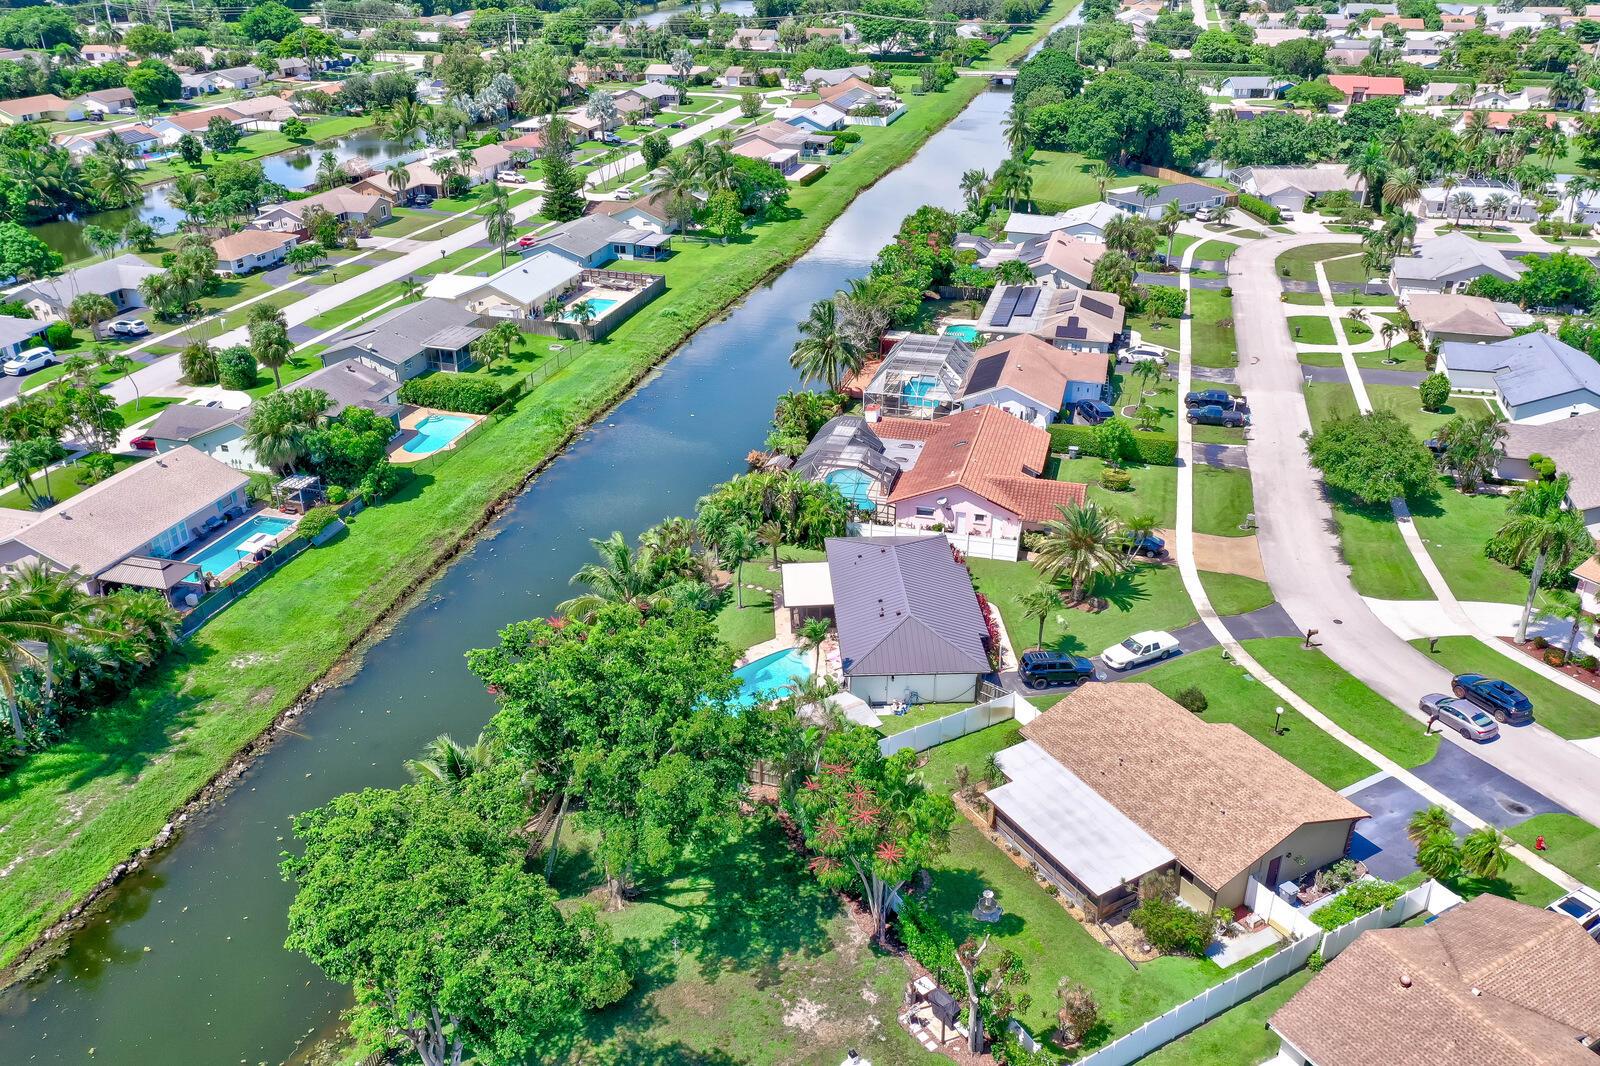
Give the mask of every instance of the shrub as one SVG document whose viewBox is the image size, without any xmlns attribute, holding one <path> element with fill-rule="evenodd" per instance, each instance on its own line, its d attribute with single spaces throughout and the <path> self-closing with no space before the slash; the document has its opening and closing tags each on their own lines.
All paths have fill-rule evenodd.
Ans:
<svg viewBox="0 0 1600 1066">
<path fill-rule="evenodd" d="M 1238 198 L 1238 205 L 1241 210 L 1261 221 L 1271 224 L 1280 224 L 1283 216 L 1278 208 L 1259 198 L 1248 194 L 1241 193 Z"/>
<path fill-rule="evenodd" d="M 338 512 L 335 506 L 318 506 L 307 511 L 302 517 L 297 527 L 297 532 L 308 540 L 313 539 L 320 534 L 331 524 L 338 519 Z"/>
<path fill-rule="evenodd" d="M 1137 458 L 1137 451 L 1134 435 L 1125 420 L 1113 418 L 1094 428 L 1093 453 L 1111 464 L 1118 464 L 1124 461 Z"/>
<path fill-rule="evenodd" d="M 1326 960 L 1320 950 L 1311 953 L 1306 962 L 1307 969 L 1313 974 L 1320 973 L 1326 964 Z"/>
<path fill-rule="evenodd" d="M 365 475 L 356 492 L 369 504 L 375 504 L 392 495 L 410 475 L 410 470 L 398 467 L 384 459 L 376 465 Z"/>
<path fill-rule="evenodd" d="M 57 322 L 50 325 L 45 331 L 44 338 L 49 347 L 58 351 L 71 347 L 74 342 L 73 328 L 65 322 Z"/>
<path fill-rule="evenodd" d="M 486 414 L 498 407 L 505 397 L 505 392 L 498 384 L 481 377 L 456 374 L 437 373 L 427 376 L 410 379 L 400 387 L 398 398 L 403 403 L 460 413 Z"/>
<path fill-rule="evenodd" d="M 1159 435 L 1130 433 L 1132 452 L 1128 459 L 1147 465 L 1166 466 L 1176 466 L 1177 444 L 1175 438 Z M 1058 423 L 1050 426 L 1053 452 L 1065 453 L 1069 446 L 1077 445 L 1084 454 L 1098 455 L 1096 443 L 1096 427 Z"/>
<path fill-rule="evenodd" d="M 1178 692 L 1175 697 L 1175 701 L 1186 709 L 1194 713 L 1204 712 L 1208 707 L 1208 699 L 1202 690 L 1195 686 L 1189 686 Z"/>
<path fill-rule="evenodd" d="M 1536 636 L 1532 642 L 1534 648 L 1538 650 L 1542 651 L 1549 647 L 1549 643 L 1546 637 Z"/>
<path fill-rule="evenodd" d="M 337 505 L 343 504 L 350 498 L 349 492 L 345 487 L 337 485 L 331 485 L 327 487 L 326 494 L 327 499 L 330 504 Z"/>
<path fill-rule="evenodd" d="M 236 345 L 223 350 L 218 357 L 218 382 L 223 388 L 244 391 L 256 386 L 258 371 L 257 361 L 248 348 L 242 345 Z"/>
<path fill-rule="evenodd" d="M 1102 471 L 1100 477 L 1101 486 L 1107 490 L 1119 492 L 1131 490 L 1132 477 L 1127 471 L 1119 468 L 1107 466 Z"/>
<path fill-rule="evenodd" d="M 1451 389 L 1448 375 L 1435 372 L 1426 377 L 1418 386 L 1419 398 L 1424 409 L 1431 412 L 1438 411 L 1448 401 Z"/>
<path fill-rule="evenodd" d="M 1559 667 L 1565 665 L 1565 654 L 1562 650 L 1552 648 L 1545 651 L 1544 660 L 1548 665 Z"/>
<path fill-rule="evenodd" d="M 1163 899 L 1146 899 L 1131 913 L 1130 922 L 1143 933 L 1150 945 L 1163 954 L 1177 954 L 1203 957 L 1205 950 L 1213 938 L 1216 924 L 1212 916 L 1199 913 L 1176 902 Z"/>
<path fill-rule="evenodd" d="M 1588 671 L 1593 672 L 1600 670 L 1600 660 L 1593 655 L 1585 655 L 1578 660 L 1578 664 L 1584 669 Z"/>
<path fill-rule="evenodd" d="M 1311 913 L 1312 920 L 1320 927 L 1326 930 L 1336 929 L 1374 910 L 1387 905 L 1400 897 L 1403 893 L 1399 886 L 1377 879 L 1359 881 L 1349 886 L 1338 897 Z"/>
<path fill-rule="evenodd" d="M 1219 291 L 1222 297 L 1231 299 L 1233 295 L 1233 291 L 1231 286 L 1225 286 Z"/>
</svg>

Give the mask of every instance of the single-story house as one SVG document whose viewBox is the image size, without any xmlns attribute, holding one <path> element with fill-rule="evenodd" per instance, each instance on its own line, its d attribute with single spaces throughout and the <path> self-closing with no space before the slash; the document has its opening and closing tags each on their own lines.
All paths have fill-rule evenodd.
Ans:
<svg viewBox="0 0 1600 1066">
<path fill-rule="evenodd" d="M 746 27 L 735 30 L 729 42 L 728 48 L 760 52 L 774 51 L 778 48 L 779 40 L 777 31 L 769 28 L 756 28 Z"/>
<path fill-rule="evenodd" d="M 126 46 L 120 44 L 100 43 L 83 44 L 79 49 L 79 54 L 83 60 L 93 66 L 100 66 L 113 61 L 123 61 L 127 59 L 129 52 Z"/>
<path fill-rule="evenodd" d="M 218 91 L 205 73 L 195 73 L 179 72 L 180 90 L 180 98 L 184 100 L 190 100 L 202 95 L 214 93 Z"/>
<path fill-rule="evenodd" d="M 1122 340 L 1126 312 L 1117 296 L 1097 290 L 1034 285 L 996 285 L 986 302 L 977 324 L 980 331 L 1004 334 L 1033 334 L 1060 348 L 1105 353 L 1113 351 Z"/>
<path fill-rule="evenodd" d="M 1494 302 L 1486 298 L 1450 293 L 1416 293 L 1406 300 L 1406 310 L 1421 332 L 1425 346 L 1431 347 L 1436 343 L 1459 342 L 1476 344 L 1510 338 L 1515 331 L 1501 319 Z"/>
<path fill-rule="evenodd" d="M 1218 86 L 1221 95 L 1234 99 L 1276 99 L 1295 83 L 1286 79 L 1263 76 L 1233 76 L 1223 79 Z"/>
<path fill-rule="evenodd" d="M 864 65 L 842 68 L 808 68 L 802 72 L 798 81 L 800 87 L 835 86 L 853 78 L 864 81 L 872 75 L 871 67 Z"/>
<path fill-rule="evenodd" d="M 397 422 L 401 409 L 396 397 L 400 383 L 390 376 L 356 359 L 347 359 L 332 365 L 322 367 L 283 387 L 285 392 L 314 389 L 323 392 L 329 400 L 328 417 L 336 416 L 349 407 L 361 407 Z"/>
<path fill-rule="evenodd" d="M 1576 589 L 1583 608 L 1591 614 L 1600 613 L 1600 555 L 1592 555 L 1573 570 L 1573 575 L 1576 580 Z"/>
<path fill-rule="evenodd" d="M 120 586 L 152 587 L 172 596 L 180 586 L 198 587 L 198 566 L 169 562 L 187 546 L 248 508 L 248 475 L 192 448 L 183 447 L 136 463 L 35 516 L 23 527 L 0 534 L 0 569 L 35 559 L 60 572 L 76 571 L 89 593 L 100 594 Z"/>
<path fill-rule="evenodd" d="M 445 181 L 426 161 L 417 161 L 406 165 L 407 184 L 403 192 L 397 193 L 390 183 L 390 177 L 387 172 L 377 173 L 350 186 L 354 191 L 383 198 L 395 204 L 411 203 L 417 200 L 433 200 L 444 195 Z"/>
<path fill-rule="evenodd" d="M 216 272 L 220 274 L 244 274 L 282 264 L 289 250 L 299 244 L 296 233 L 269 229 L 249 228 L 212 241 L 211 246 L 217 257 Z"/>
<path fill-rule="evenodd" d="M 1249 880 L 1274 887 L 1345 857 L 1355 825 L 1369 814 L 1232 724 L 1204 720 L 1145 683 L 1083 686 L 1021 728 L 1023 743 L 998 754 L 1007 783 L 988 792 L 996 831 L 1023 850 L 1045 875 L 1097 917 L 1111 915 L 1136 900 L 1139 879 L 1150 873 L 1175 871 L 1180 900 L 1202 913 L 1243 905 Z"/>
<path fill-rule="evenodd" d="M 1366 194 L 1363 178 L 1350 175 L 1343 164 L 1316 164 L 1305 166 L 1262 166 L 1241 168 L 1230 175 L 1230 179 L 1243 192 L 1261 199 L 1276 207 L 1301 212 L 1309 200 L 1338 191 L 1346 191 L 1359 200 Z"/>
<path fill-rule="evenodd" d="M 469 346 L 487 331 L 475 313 L 452 302 L 430 298 L 400 306 L 333 339 L 319 356 L 326 367 L 352 358 L 386 375 L 399 384 L 428 371 L 456 371 L 469 369 L 475 364 Z"/>
<path fill-rule="evenodd" d="M 1420 242 L 1413 256 L 1396 256 L 1391 265 L 1390 286 L 1402 299 L 1413 293 L 1461 292 L 1473 279 L 1488 275 L 1510 282 L 1517 281 L 1524 269 L 1521 263 L 1508 259 L 1491 245 L 1478 241 L 1463 233 L 1453 232 Z"/>
<path fill-rule="evenodd" d="M 122 87 L 112 87 L 86 93 L 78 98 L 77 102 L 82 106 L 86 114 L 101 116 L 116 114 L 133 114 L 135 110 L 134 96 L 130 90 Z"/>
<path fill-rule="evenodd" d="M 252 223 L 255 227 L 283 231 L 302 231 L 306 214 L 319 210 L 324 211 L 336 218 L 342 224 L 372 227 L 388 219 L 393 214 L 389 198 L 349 188 L 335 188 L 300 199 L 266 206 Z"/>
<path fill-rule="evenodd" d="M 734 140 L 735 146 L 757 140 L 773 145 L 776 149 L 792 149 L 799 153 L 824 153 L 833 140 L 831 135 L 819 131 L 802 128 L 775 119 L 758 126 L 752 127 Z"/>
<path fill-rule="evenodd" d="M 1084 399 L 1101 400 L 1106 392 L 1109 375 L 1109 358 L 1097 353 L 1062 350 L 1035 336 L 1023 334 L 989 344 L 975 351 L 966 377 L 958 394 L 958 409 L 970 410 L 987 405 L 995 406 L 1036 426 L 1049 426 L 1064 407 Z"/>
<path fill-rule="evenodd" d="M 647 66 L 644 72 L 644 78 L 645 82 L 664 83 L 678 80 L 680 76 L 676 69 L 669 63 L 652 63 Z M 690 80 L 709 72 L 709 68 L 703 65 L 692 65 L 687 75 Z"/>
<path fill-rule="evenodd" d="M 648 82 L 632 87 L 625 92 L 633 94 L 648 102 L 656 111 L 664 107 L 677 104 L 680 98 L 680 91 L 675 85 L 659 82 Z"/>
<path fill-rule="evenodd" d="M 145 278 L 162 272 L 162 268 L 148 262 L 134 254 L 127 253 L 108 260 L 67 271 L 54 277 L 27 283 L 11 291 L 8 298 L 22 301 L 37 319 L 64 318 L 73 299 L 79 295 L 93 293 L 106 296 L 118 313 L 145 305 L 138 286 Z"/>
<path fill-rule="evenodd" d="M 607 216 L 622 226 L 665 234 L 676 233 L 680 227 L 668 208 L 668 197 L 662 193 L 654 193 L 639 199 L 630 201 L 611 200 L 593 202 L 589 214 Z"/>
<path fill-rule="evenodd" d="M 574 139 L 579 141 L 597 139 L 604 133 L 615 130 L 627 121 L 620 107 L 607 118 L 594 116 L 585 109 L 578 109 L 564 113 L 560 117 L 572 133 L 578 135 Z"/>
<path fill-rule="evenodd" d="M 757 160 L 765 163 L 787 178 L 795 176 L 802 166 L 801 150 L 774 142 L 763 137 L 747 135 L 733 144 L 729 151 L 734 155 Z"/>
<path fill-rule="evenodd" d="M 1061 230 L 1044 237 L 1028 241 L 1008 249 L 996 249 L 979 261 L 980 266 L 991 269 L 1010 257 L 1025 263 L 1040 283 L 1060 287 L 1090 288 L 1094 267 L 1107 250 L 1103 244 L 1089 242 L 1073 237 Z"/>
<path fill-rule="evenodd" d="M 1523 1063 L 1547 1066 L 1592 1066 L 1600 1033 L 1600 947 L 1573 917 L 1487 893 L 1449 909 L 1422 925 L 1365 930 L 1271 1016 L 1268 1026 L 1283 1042 L 1274 1061 L 1297 1066 L 1363 1066 L 1383 1062 L 1425 1066 L 1463 1066 L 1467 1063 Z"/>
<path fill-rule="evenodd" d="M 753 69 L 748 69 L 738 65 L 728 67 L 716 80 L 716 84 L 723 87 L 740 87 L 755 86 L 759 84 L 759 72 Z"/>
<path fill-rule="evenodd" d="M 568 257 L 549 252 L 542 252 L 527 257 L 486 278 L 467 275 L 443 274 L 431 279 L 424 295 L 455 301 L 474 314 L 490 318 L 538 318 L 550 299 L 563 296 L 575 287 L 584 268 Z"/>
<path fill-rule="evenodd" d="M 845 26 L 803 26 L 804 40 L 810 42 L 819 40 L 842 44 L 852 39 L 849 27 Z"/>
<path fill-rule="evenodd" d="M 252 65 L 244 65 L 210 72 L 207 76 L 208 81 L 220 90 L 246 90 L 261 84 L 266 76 L 263 71 Z"/>
<path fill-rule="evenodd" d="M 606 214 L 592 214 L 564 223 L 542 235 L 532 247 L 537 251 L 554 253 L 570 260 L 581 267 L 592 268 L 600 267 L 618 258 L 645 260 L 661 260 L 670 253 L 671 239 L 669 234 L 646 229 L 638 229 L 620 222 Z"/>
<path fill-rule="evenodd" d="M 259 131 L 274 131 L 280 129 L 283 122 L 299 117 L 299 111 L 283 97 L 271 95 L 229 101 L 228 109 L 239 114 L 243 120 L 237 124 L 242 128 Z"/>
<path fill-rule="evenodd" d="M 1536 477 L 1529 460 L 1532 455 L 1542 455 L 1554 461 L 1559 472 L 1569 477 L 1568 504 L 1581 514 L 1592 534 L 1600 535 L 1600 413 L 1586 413 L 1549 422 L 1537 423 L 1514 423 L 1507 425 L 1502 457 L 1495 470 L 1496 476 L 1504 480 L 1527 481 Z"/>
<path fill-rule="evenodd" d="M 593 84 L 622 81 L 626 76 L 623 67 L 616 60 L 596 59 L 591 61 L 580 60 L 572 66 L 569 76 L 571 82 L 581 87 Z"/>
<path fill-rule="evenodd" d="M 1389 97 L 1401 100 L 1405 95 L 1405 81 L 1400 77 L 1334 74 L 1328 76 L 1328 83 L 1344 94 L 1346 104 L 1355 104 L 1371 99 Z"/>
<path fill-rule="evenodd" d="M 989 630 L 966 567 L 955 561 L 950 543 L 941 535 L 829 538 L 825 545 L 845 690 L 873 705 L 894 702 L 975 702 L 978 681 L 990 671 Z"/>
<path fill-rule="evenodd" d="M 825 102 L 791 116 L 784 120 L 790 125 L 822 132 L 832 132 L 842 129 L 848 117 L 846 113 Z"/>
<path fill-rule="evenodd" d="M 1180 182 L 1162 186 L 1148 195 L 1137 186 L 1107 191 L 1105 202 L 1111 206 L 1131 214 L 1157 220 L 1165 211 L 1168 204 L 1176 203 L 1185 215 L 1192 215 L 1203 209 L 1217 210 L 1227 204 L 1229 195 L 1226 190 L 1196 182 Z"/>
<path fill-rule="evenodd" d="M 972 363 L 973 350 L 958 337 L 951 335 L 910 334 L 897 341 L 887 354 L 863 394 L 865 408 L 889 416 L 934 418 L 957 409 L 957 402 Z"/>
<path fill-rule="evenodd" d="M 163 144 L 169 146 L 174 145 L 186 135 L 202 136 L 213 118 L 221 117 L 237 127 L 247 122 L 243 115 L 229 106 L 219 106 L 201 111 L 180 112 L 152 119 L 147 125 L 160 137 Z"/>
<path fill-rule="evenodd" d="M 0 101 L 0 124 L 9 125 L 34 122 L 57 121 L 76 121 L 84 118 L 85 111 L 81 104 L 67 101 L 53 93 Z"/>
<path fill-rule="evenodd" d="M 1018 242 L 1058 232 L 1092 243 L 1104 243 L 1104 229 L 1122 213 L 1107 203 L 1096 202 L 1049 215 L 1014 212 L 1009 214 L 1005 226 L 1007 240 Z"/>
<path fill-rule="evenodd" d="M 199 451 L 218 461 L 236 469 L 254 472 L 265 472 L 268 468 L 261 463 L 244 437 L 250 409 L 232 409 L 194 404 L 174 404 L 164 409 L 143 429 L 141 434 L 154 442 L 157 454 L 164 454 L 186 446 Z"/>
<path fill-rule="evenodd" d="M 0 316 L 0 361 L 12 358 L 29 348 L 37 346 L 42 343 L 39 338 L 49 326 L 49 322 L 38 319 L 19 318 L 10 316 Z"/>
<path fill-rule="evenodd" d="M 136 154 L 129 164 L 138 169 L 146 168 L 144 156 L 151 154 L 160 146 L 160 139 L 149 126 L 135 123 L 114 130 L 100 129 L 58 136 L 58 144 L 76 159 L 80 161 L 95 149 L 96 143 L 108 137 L 115 137 Z"/>
<path fill-rule="evenodd" d="M 315 69 L 309 61 L 302 57 L 296 56 L 279 57 L 274 60 L 277 76 L 283 79 L 308 79 Z"/>
<path fill-rule="evenodd" d="M 1459 214 L 1468 221 L 1477 218 L 1531 221 L 1537 218 L 1537 199 L 1524 196 L 1514 187 L 1493 179 L 1468 179 L 1449 187 L 1442 185 L 1426 185 L 1420 191 L 1423 217 L 1453 219 Z M 1470 197 L 1472 206 L 1463 211 L 1453 202 L 1460 196 Z M 1497 207 L 1490 204 L 1491 199 L 1505 205 Z"/>
<path fill-rule="evenodd" d="M 1489 344 L 1447 343 L 1441 346 L 1437 362 L 1437 371 L 1447 374 L 1454 389 L 1492 393 L 1512 422 L 1551 423 L 1600 410 L 1600 362 L 1544 332 L 1532 332 Z"/>
</svg>

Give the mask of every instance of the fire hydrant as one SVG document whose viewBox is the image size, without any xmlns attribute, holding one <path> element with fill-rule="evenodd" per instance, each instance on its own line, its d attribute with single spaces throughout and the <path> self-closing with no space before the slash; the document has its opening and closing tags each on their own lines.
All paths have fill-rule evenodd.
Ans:
<svg viewBox="0 0 1600 1066">
<path fill-rule="evenodd" d="M 1537 851 L 1542 851 L 1546 850 L 1546 845 L 1544 835 L 1540 835 L 1536 837 L 1535 847 Z"/>
</svg>

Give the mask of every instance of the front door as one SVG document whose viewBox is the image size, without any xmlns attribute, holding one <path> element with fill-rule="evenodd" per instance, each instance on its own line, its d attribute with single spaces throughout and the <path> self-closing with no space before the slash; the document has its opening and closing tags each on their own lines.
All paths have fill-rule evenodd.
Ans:
<svg viewBox="0 0 1600 1066">
<path fill-rule="evenodd" d="M 1266 883 L 1267 887 L 1275 891 L 1279 882 L 1278 877 L 1282 861 L 1282 857 L 1274 857 L 1269 864 L 1266 879 Z"/>
</svg>

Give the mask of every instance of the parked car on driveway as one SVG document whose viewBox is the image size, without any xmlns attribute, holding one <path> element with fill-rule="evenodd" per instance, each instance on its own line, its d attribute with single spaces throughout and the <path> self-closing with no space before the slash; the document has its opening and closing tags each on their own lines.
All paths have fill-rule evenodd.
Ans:
<svg viewBox="0 0 1600 1066">
<path fill-rule="evenodd" d="M 1495 739 L 1498 735 L 1498 726 L 1489 714 L 1466 700 L 1452 697 L 1442 693 L 1429 693 L 1421 698 L 1419 706 L 1422 711 L 1441 723 L 1455 730 L 1467 739 L 1481 742 Z"/>
<path fill-rule="evenodd" d="M 7 360 L 0 367 L 6 375 L 18 376 L 39 370 L 58 361 L 56 354 L 50 348 L 41 346 L 28 349 Z"/>
<path fill-rule="evenodd" d="M 153 451 L 157 450 L 157 443 L 153 437 L 146 435 L 142 435 L 132 439 L 130 443 L 133 449 L 141 451 Z"/>
<path fill-rule="evenodd" d="M 499 174 L 498 179 L 500 182 L 517 185 L 525 184 L 528 180 L 521 174 L 514 171 L 510 171 Z"/>
<path fill-rule="evenodd" d="M 1600 896 L 1590 891 L 1580 890 L 1561 897 L 1546 906 L 1547 911 L 1568 916 L 1579 923 L 1586 933 L 1597 942 L 1600 942 Z"/>
<path fill-rule="evenodd" d="M 1533 721 L 1533 704 L 1527 696 L 1505 681 L 1475 674 L 1459 674 L 1452 679 L 1452 691 L 1456 697 L 1468 700 L 1487 711 L 1499 722 L 1517 724 Z"/>
<path fill-rule="evenodd" d="M 1145 631 L 1134 635 L 1102 652 L 1100 658 L 1111 669 L 1121 671 L 1179 654 L 1181 650 L 1178 640 L 1172 634 L 1162 631 Z"/>
<path fill-rule="evenodd" d="M 1125 350 L 1119 354 L 1119 359 L 1132 363 L 1147 362 L 1155 362 L 1161 365 L 1165 365 L 1167 361 L 1165 354 L 1156 348 L 1145 346 L 1139 346 Z"/>
<path fill-rule="evenodd" d="M 1249 424 L 1250 419 L 1248 414 L 1241 411 L 1214 405 L 1190 408 L 1185 416 L 1190 424 L 1235 427 L 1243 427 Z"/>
<path fill-rule="evenodd" d="M 1077 685 L 1095 676 L 1095 667 L 1092 661 L 1083 657 L 1041 650 L 1034 650 L 1022 653 L 1019 674 L 1021 680 L 1031 688 L 1040 689 L 1061 685 Z"/>
<path fill-rule="evenodd" d="M 1225 409 L 1246 407 L 1242 398 L 1233 396 L 1223 390 L 1217 389 L 1209 389 L 1189 392 L 1185 395 L 1185 408 L 1191 408 L 1211 406 L 1219 406 Z"/>
<path fill-rule="evenodd" d="M 127 318 L 113 321 L 110 326 L 110 331 L 114 334 L 122 336 L 141 336 L 150 333 L 148 325 L 141 319 L 135 318 Z"/>
<path fill-rule="evenodd" d="M 1114 416 L 1114 410 L 1109 404 L 1099 400 L 1080 400 L 1075 403 L 1072 409 L 1075 422 L 1079 422 L 1090 425 L 1098 425 Z"/>
<path fill-rule="evenodd" d="M 1140 537 L 1137 542 L 1125 541 L 1126 548 L 1137 555 L 1154 558 L 1164 555 L 1166 551 L 1166 543 L 1163 538 L 1152 533 Z"/>
</svg>

